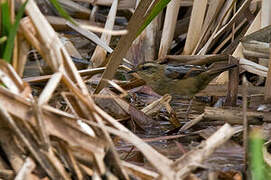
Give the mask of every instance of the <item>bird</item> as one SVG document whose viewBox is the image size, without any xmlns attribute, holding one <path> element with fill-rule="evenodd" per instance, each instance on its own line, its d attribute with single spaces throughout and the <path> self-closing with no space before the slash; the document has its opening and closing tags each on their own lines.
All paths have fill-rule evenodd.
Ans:
<svg viewBox="0 0 271 180">
<path fill-rule="evenodd" d="M 185 119 L 187 122 L 189 116 L 193 100 L 196 94 L 202 90 L 216 77 L 221 73 L 237 66 L 236 64 L 231 64 L 223 66 L 215 66 L 218 64 L 213 64 L 207 68 L 206 66 L 191 65 L 183 64 L 174 64 L 151 62 L 147 62 L 140 64 L 134 69 L 127 73 L 137 73 L 146 83 L 149 86 L 157 93 L 160 95 L 164 95 L 169 94 L 172 96 L 179 95 L 188 97 L 190 100 L 188 107 L 186 111 Z M 176 119 L 171 123 L 177 128 L 172 131 L 178 131 L 181 127 L 180 123 Z M 173 117 L 177 116 L 173 110 L 172 114 L 175 114 Z M 170 131 L 165 134 L 172 133 Z"/>
<path fill-rule="evenodd" d="M 160 95 L 170 94 L 171 95 L 180 95 L 190 97 L 194 97 L 197 93 L 206 88 L 207 85 L 216 77 L 223 72 L 233 68 L 237 66 L 236 64 L 229 64 L 222 67 L 212 66 L 207 67 L 203 66 L 190 65 L 182 64 L 170 64 L 151 62 L 144 62 L 146 63 L 139 64 L 136 68 L 128 73 L 136 73 L 145 81 L 147 85 L 151 87 L 154 91 Z"/>
</svg>

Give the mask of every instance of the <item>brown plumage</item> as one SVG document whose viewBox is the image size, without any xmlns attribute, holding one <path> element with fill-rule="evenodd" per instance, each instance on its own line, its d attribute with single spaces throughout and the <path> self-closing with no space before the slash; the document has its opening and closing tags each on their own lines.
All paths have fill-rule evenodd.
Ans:
<svg viewBox="0 0 271 180">
<path fill-rule="evenodd" d="M 172 95 L 175 94 L 186 96 L 193 96 L 197 93 L 202 90 L 217 76 L 221 73 L 237 66 L 235 64 L 229 65 L 222 67 L 214 67 L 209 69 L 202 66 L 184 65 L 175 65 L 161 64 L 152 62 L 148 62 L 140 65 L 134 70 L 131 72 L 137 72 L 148 85 L 156 92 L 161 95 L 167 94 L 167 93 Z"/>
</svg>

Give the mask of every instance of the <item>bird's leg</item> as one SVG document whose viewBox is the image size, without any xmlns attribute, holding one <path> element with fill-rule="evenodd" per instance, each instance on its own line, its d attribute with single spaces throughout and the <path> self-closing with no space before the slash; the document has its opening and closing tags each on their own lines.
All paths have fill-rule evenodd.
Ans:
<svg viewBox="0 0 271 180">
<path fill-rule="evenodd" d="M 170 105 L 169 102 L 171 101 L 166 101 L 164 104 L 165 107 L 169 114 L 170 121 L 174 126 L 179 127 L 180 127 L 180 123 L 177 119 L 177 117 L 176 113 Z"/>
<path fill-rule="evenodd" d="M 148 106 L 142 109 L 141 111 L 148 115 L 152 114 L 158 111 L 163 106 L 164 106 L 169 114 L 170 118 L 169 119 L 172 125 L 179 127 L 180 125 L 179 120 L 178 122 L 177 117 L 175 112 L 172 108 L 169 103 L 170 102 L 172 98 L 169 94 L 165 94 L 164 96 L 148 105 Z"/>
<path fill-rule="evenodd" d="M 165 102 L 166 102 L 171 100 L 171 96 L 167 94 L 165 95 L 157 100 L 156 100 L 147 106 L 142 109 L 141 111 L 145 113 L 146 115 L 150 115 L 158 112 L 162 107 L 163 105 L 164 107 Z"/>
<path fill-rule="evenodd" d="M 194 97 L 194 96 L 190 99 L 189 104 L 186 111 L 185 117 L 185 121 L 188 121 L 189 115 L 191 110 Z"/>
</svg>

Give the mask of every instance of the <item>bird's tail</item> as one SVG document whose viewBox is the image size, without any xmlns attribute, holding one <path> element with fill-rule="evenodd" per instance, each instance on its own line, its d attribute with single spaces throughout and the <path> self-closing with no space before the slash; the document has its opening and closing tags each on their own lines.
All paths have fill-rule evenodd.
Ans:
<svg viewBox="0 0 271 180">
<path fill-rule="evenodd" d="M 229 65 L 228 65 L 221 67 L 210 68 L 208 71 L 206 71 L 207 74 L 212 75 L 216 75 L 228 70 L 233 68 L 238 66 L 235 64 L 231 64 Z"/>
</svg>

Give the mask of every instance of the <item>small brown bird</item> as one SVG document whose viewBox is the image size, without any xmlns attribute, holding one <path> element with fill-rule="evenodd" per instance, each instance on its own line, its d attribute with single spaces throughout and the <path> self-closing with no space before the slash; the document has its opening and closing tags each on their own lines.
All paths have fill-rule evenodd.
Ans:
<svg viewBox="0 0 271 180">
<path fill-rule="evenodd" d="M 202 90 L 217 76 L 221 73 L 237 66 L 235 64 L 227 65 L 223 67 L 215 67 L 207 68 L 203 66 L 185 65 L 175 65 L 163 64 L 152 62 L 148 62 L 141 64 L 134 70 L 128 73 L 137 72 L 148 85 L 156 92 L 161 95 L 167 94 L 167 93 L 172 95 L 176 94 L 184 96 L 192 97 L 196 94 Z"/>
</svg>

